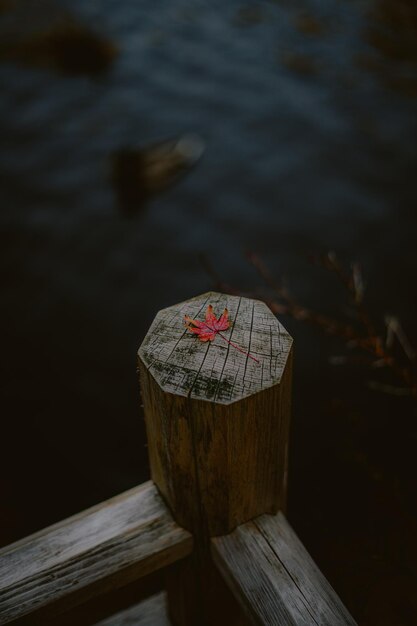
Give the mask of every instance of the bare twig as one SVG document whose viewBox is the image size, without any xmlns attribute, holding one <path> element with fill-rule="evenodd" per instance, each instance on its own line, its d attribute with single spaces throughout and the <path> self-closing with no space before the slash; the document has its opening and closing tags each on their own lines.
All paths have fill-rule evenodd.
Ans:
<svg viewBox="0 0 417 626">
<path fill-rule="evenodd" d="M 386 339 L 382 338 L 364 305 L 364 281 L 359 263 L 352 263 L 350 271 L 346 271 L 333 252 L 314 258 L 315 263 L 333 273 L 348 292 L 350 298 L 357 312 L 358 329 L 354 324 L 339 321 L 298 304 L 281 281 L 277 281 L 261 258 L 251 251 L 246 256 L 272 294 L 246 293 L 246 295 L 259 298 L 266 302 L 272 311 L 277 314 L 290 316 L 297 320 L 307 322 L 319 327 L 326 333 L 337 336 L 345 341 L 346 347 L 360 351 L 364 354 L 333 357 L 329 362 L 336 364 L 354 363 L 373 368 L 389 368 L 404 386 L 400 387 L 372 381 L 368 385 L 373 389 L 396 395 L 412 395 L 417 397 L 417 387 L 415 361 L 416 353 L 407 338 L 398 319 L 393 316 L 386 316 Z M 228 293 L 242 295 L 241 291 L 223 282 L 213 268 L 207 258 L 203 258 L 202 262 L 205 269 L 212 278 L 217 288 Z M 401 346 L 404 358 L 400 358 L 394 350 L 395 338 Z"/>
<path fill-rule="evenodd" d="M 387 335 L 385 343 L 388 348 L 392 350 L 393 346 L 395 337 L 396 337 L 399 343 L 405 354 L 410 361 L 414 361 L 416 357 L 416 352 L 412 347 L 397 317 L 388 315 L 385 317 L 385 321 L 387 328 Z"/>
</svg>

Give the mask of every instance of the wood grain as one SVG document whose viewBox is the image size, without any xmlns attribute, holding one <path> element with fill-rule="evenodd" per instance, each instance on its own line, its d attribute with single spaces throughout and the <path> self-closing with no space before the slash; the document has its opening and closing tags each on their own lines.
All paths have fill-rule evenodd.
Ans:
<svg viewBox="0 0 417 626">
<path fill-rule="evenodd" d="M 139 351 L 139 357 L 163 390 L 177 395 L 224 404 L 228 404 L 252 395 L 280 382 L 293 339 L 263 302 L 246 298 L 209 292 L 161 311 L 157 315 Z M 204 343 L 184 328 L 184 315 L 203 320 L 208 303 L 213 305 L 215 314 L 219 316 L 227 307 L 232 326 L 221 334 L 260 360 L 259 364 L 229 344 L 218 335 L 213 342 Z"/>
<path fill-rule="evenodd" d="M 195 534 L 212 536 L 229 532 L 238 525 L 262 513 L 276 511 L 285 507 L 291 388 L 292 340 L 266 305 L 257 301 L 214 293 L 209 293 L 159 312 L 139 351 L 139 369 L 144 407 L 152 478 L 170 507 L 177 522 Z M 203 343 L 183 328 L 184 313 L 201 318 L 208 304 L 212 304 L 218 316 L 227 306 L 233 323 L 230 338 L 260 359 L 259 365 L 218 338 L 213 342 Z"/>
<path fill-rule="evenodd" d="M 92 626 L 109 617 L 123 612 L 134 605 L 141 604 L 148 599 L 159 594 L 165 590 L 164 578 L 166 570 L 171 568 L 176 564 L 163 568 L 121 587 L 92 598 L 58 615 L 54 615 L 49 619 L 42 615 L 41 626 Z M 33 614 L 14 623 L 23 626 L 33 626 Z"/>
<path fill-rule="evenodd" d="M 32 624 L 42 623 L 42 618 L 57 614 L 109 590 L 118 588 L 186 556 L 192 549 L 192 536 L 175 523 L 161 499 L 153 483 L 148 482 L 7 547 L 0 551 L 0 624 L 5 624 L 29 614 L 34 614 Z"/>
<path fill-rule="evenodd" d="M 354 626 L 356 623 L 307 552 L 281 512 L 274 516 L 264 515 L 239 527 L 230 535 L 211 539 L 213 559 L 231 589 L 254 624 L 272 626 Z"/>
<path fill-rule="evenodd" d="M 179 524 L 194 534 L 195 551 L 188 561 L 176 564 L 176 575 L 169 578 L 167 587 L 171 617 L 176 625 L 231 624 L 231 613 L 236 625 L 245 623 L 211 563 L 209 537 L 229 533 L 237 526 L 265 512 L 275 512 L 285 507 L 291 389 L 292 339 L 265 304 L 254 300 L 210 292 L 158 313 L 139 351 L 138 362 L 147 433 L 151 475 Z M 232 325 L 223 335 L 258 359 L 259 364 L 218 336 L 211 342 L 204 343 L 184 328 L 184 315 L 203 320 L 209 303 L 218 318 L 227 307 Z"/>
</svg>

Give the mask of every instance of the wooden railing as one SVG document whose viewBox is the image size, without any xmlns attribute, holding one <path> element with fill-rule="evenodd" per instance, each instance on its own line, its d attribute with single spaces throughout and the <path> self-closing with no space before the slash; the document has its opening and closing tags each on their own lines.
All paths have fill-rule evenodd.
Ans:
<svg viewBox="0 0 417 626">
<path fill-rule="evenodd" d="M 285 517 L 291 385 L 292 339 L 263 302 L 210 292 L 159 312 L 139 351 L 139 367 L 151 470 L 151 481 L 0 550 L 0 624 L 94 624 L 116 606 L 133 603 L 164 588 L 165 594 L 139 604 L 133 624 L 171 624 L 185 626 L 266 624 L 285 626 L 339 626 L 356 624 L 300 542 Z M 232 323 L 212 341 L 203 342 L 183 326 L 184 314 L 203 321 L 209 304 L 217 316 L 227 307 Z M 108 626 L 119 623 L 115 617 L 99 623 Z M 165 597 L 170 621 L 163 615 Z M 211 317 L 206 324 L 216 330 Z"/>
</svg>

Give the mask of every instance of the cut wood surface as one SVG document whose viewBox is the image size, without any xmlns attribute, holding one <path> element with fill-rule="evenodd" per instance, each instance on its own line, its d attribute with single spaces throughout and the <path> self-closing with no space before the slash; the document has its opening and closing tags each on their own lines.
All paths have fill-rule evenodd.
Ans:
<svg viewBox="0 0 417 626">
<path fill-rule="evenodd" d="M 29 624 L 43 624 L 36 619 L 57 614 L 111 589 L 116 589 L 188 555 L 192 549 L 192 536 L 175 523 L 152 482 L 148 482 L 50 527 L 5 548 L 0 551 L 0 624 L 5 624 L 29 614 L 35 615 Z"/>
<path fill-rule="evenodd" d="M 213 292 L 209 292 L 165 309 L 158 313 L 139 351 L 140 358 L 164 391 L 192 398 L 227 404 L 251 395 L 280 382 L 292 342 L 292 338 L 264 303 L 256 300 Z M 204 321 L 206 309 L 209 304 L 213 306 L 215 314 L 218 318 L 226 307 L 229 311 L 230 327 L 222 335 L 259 360 L 259 364 L 218 336 L 213 341 L 203 342 L 184 328 L 184 314 Z"/>
<path fill-rule="evenodd" d="M 275 516 L 263 515 L 239 527 L 230 535 L 211 539 L 214 560 L 224 578 L 254 624 L 270 626 L 354 626 L 356 623 L 292 530 L 282 513 Z"/>
</svg>

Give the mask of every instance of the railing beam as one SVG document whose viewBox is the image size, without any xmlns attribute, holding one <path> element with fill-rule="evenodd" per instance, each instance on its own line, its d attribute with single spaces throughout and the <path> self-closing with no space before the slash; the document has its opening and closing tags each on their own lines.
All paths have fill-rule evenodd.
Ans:
<svg viewBox="0 0 417 626">
<path fill-rule="evenodd" d="M 175 523 L 152 481 L 137 487 L 0 550 L 0 624 L 7 624 L 30 614 L 30 624 L 41 624 L 52 616 L 57 615 L 94 597 L 126 585 L 187 556 L 192 550 L 192 535 Z"/>
<path fill-rule="evenodd" d="M 282 513 L 275 515 L 263 515 L 239 527 L 232 534 L 211 539 L 213 559 L 230 588 L 253 624 L 260 626 L 355 626 L 355 622 L 329 583 L 320 571 L 290 526 Z"/>
</svg>

